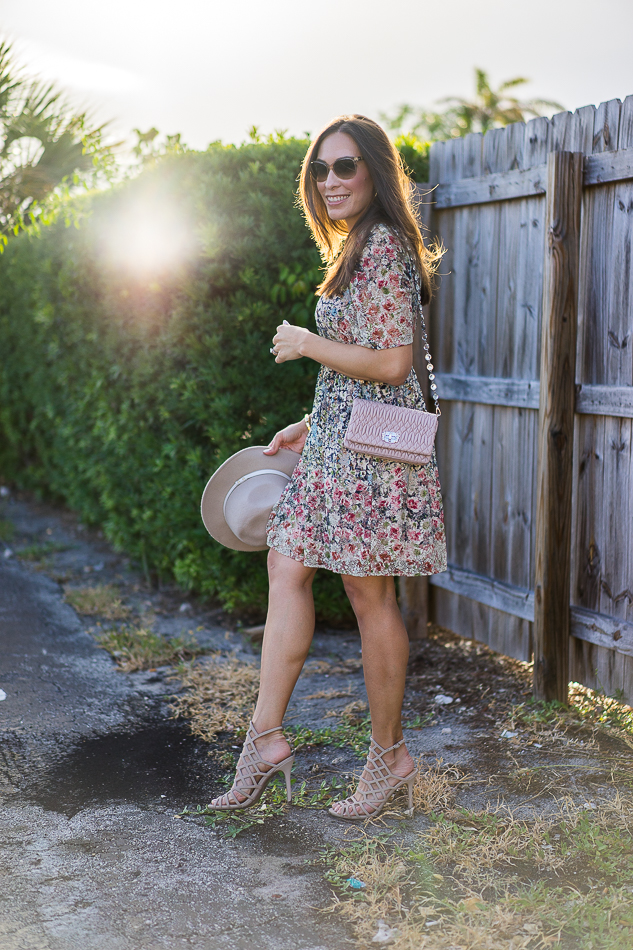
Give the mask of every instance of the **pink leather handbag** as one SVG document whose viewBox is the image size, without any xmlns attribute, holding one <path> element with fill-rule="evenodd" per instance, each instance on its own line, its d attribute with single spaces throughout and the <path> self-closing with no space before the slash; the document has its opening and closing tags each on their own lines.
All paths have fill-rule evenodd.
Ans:
<svg viewBox="0 0 633 950">
<path fill-rule="evenodd" d="M 431 459 L 440 413 L 437 390 L 423 315 L 420 307 L 420 322 L 426 366 L 429 376 L 431 393 L 435 406 L 435 413 L 418 410 L 374 400 L 354 398 L 351 415 L 344 439 L 344 446 L 353 451 L 389 460 L 417 465 L 427 464 Z M 416 292 L 418 288 L 414 277 Z"/>
<path fill-rule="evenodd" d="M 345 447 L 356 452 L 399 462 L 416 465 L 425 465 L 431 460 L 439 415 L 428 412 L 366 399 L 354 398 L 352 412 L 344 440 Z"/>
</svg>

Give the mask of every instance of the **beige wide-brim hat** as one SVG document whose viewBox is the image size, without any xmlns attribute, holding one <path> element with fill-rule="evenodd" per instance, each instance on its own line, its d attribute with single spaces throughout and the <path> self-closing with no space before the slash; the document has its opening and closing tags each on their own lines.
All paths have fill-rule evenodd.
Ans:
<svg viewBox="0 0 633 950">
<path fill-rule="evenodd" d="M 202 495 L 201 506 L 202 521 L 212 537 L 228 548 L 241 551 L 257 551 L 266 549 L 266 527 L 271 511 L 289 482 L 301 455 L 291 450 L 282 448 L 274 455 L 265 455 L 263 451 L 266 446 L 253 446 L 240 451 L 223 463 L 209 480 Z"/>
</svg>

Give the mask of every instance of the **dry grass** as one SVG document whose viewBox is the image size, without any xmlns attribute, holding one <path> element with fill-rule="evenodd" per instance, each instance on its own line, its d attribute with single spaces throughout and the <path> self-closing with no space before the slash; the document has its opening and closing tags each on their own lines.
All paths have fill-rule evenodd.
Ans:
<svg viewBox="0 0 633 950">
<path fill-rule="evenodd" d="M 367 713 L 369 705 L 365 702 L 360 700 L 356 700 L 349 703 L 341 709 L 337 709 L 331 710 L 325 714 L 325 718 L 340 718 L 350 723 L 355 723 L 362 719 Z"/>
<path fill-rule="evenodd" d="M 568 704 L 536 702 L 529 701 L 512 707 L 508 712 L 502 724 L 504 728 L 520 732 L 522 744 L 538 741 L 542 745 L 553 742 L 560 752 L 562 742 L 571 752 L 580 748 L 597 748 L 596 736 L 600 733 L 621 739 L 629 748 L 633 748 L 633 707 L 625 704 L 616 697 L 611 697 L 577 683 L 570 683 Z"/>
<path fill-rule="evenodd" d="M 413 790 L 414 810 L 427 814 L 442 812 L 443 813 L 451 812 L 455 803 L 457 786 L 466 781 L 465 776 L 455 766 L 443 766 L 443 759 L 438 759 L 433 766 L 428 766 L 420 756 L 416 763 L 418 774 Z"/>
<path fill-rule="evenodd" d="M 120 593 L 114 585 L 109 584 L 91 587 L 73 588 L 65 588 L 65 601 L 79 613 L 85 615 L 93 615 L 102 617 L 108 620 L 123 620 L 129 617 L 132 609 L 123 603 Z"/>
<path fill-rule="evenodd" d="M 121 627 L 108 630 L 95 634 L 95 640 L 115 658 L 120 669 L 125 672 L 153 669 L 160 666 L 182 663 L 206 651 L 191 637 L 167 638 L 146 628 Z"/>
<path fill-rule="evenodd" d="M 339 914 L 352 925 L 361 945 L 371 940 L 377 928 L 377 920 L 391 920 L 402 917 L 405 911 L 404 902 L 404 889 L 413 882 L 413 868 L 400 856 L 388 852 L 375 838 L 367 837 L 350 848 L 330 853 L 332 867 L 326 876 L 336 888 L 345 888 L 347 879 L 355 878 L 365 885 L 363 889 L 355 894 L 347 889 L 342 900 L 337 897 L 331 910 Z"/>
<path fill-rule="evenodd" d="M 438 864 L 451 867 L 462 882 L 480 889 L 494 885 L 498 878 L 498 869 L 514 868 L 520 863 L 528 862 L 542 872 L 556 876 L 569 862 L 570 854 L 585 833 L 589 815 L 593 829 L 587 843 L 591 850 L 591 836 L 597 839 L 622 833 L 630 837 L 633 826 L 633 803 L 616 794 L 612 800 L 604 800 L 598 804 L 588 803 L 592 807 L 579 806 L 570 799 L 562 799 L 550 815 L 532 820 L 517 819 L 506 805 L 463 817 L 461 823 L 444 821 L 422 834 L 422 839 L 431 856 Z"/>
<path fill-rule="evenodd" d="M 212 656 L 197 665 L 189 667 L 179 672 L 178 678 L 185 689 L 184 693 L 176 698 L 171 707 L 174 718 L 189 718 L 192 733 L 207 742 L 212 742 L 220 732 L 244 733 L 248 727 L 259 688 L 259 670 L 255 665 L 232 658 Z"/>
<path fill-rule="evenodd" d="M 328 855 L 328 878 L 338 891 L 332 909 L 353 926 L 360 948 L 370 948 L 383 920 L 392 930 L 392 950 L 542 950 L 553 946 L 586 950 L 629 950 L 633 942 L 633 906 L 630 898 L 633 879 L 633 803 L 617 794 L 588 808 L 564 799 L 548 818 L 517 820 L 508 807 L 476 813 L 460 812 L 459 821 L 442 821 L 419 837 L 420 847 L 407 851 L 371 837 Z M 364 883 L 364 889 L 353 892 L 346 880 L 353 876 Z M 583 869 L 577 885 L 567 881 L 577 868 Z"/>
<path fill-rule="evenodd" d="M 343 691 L 334 689 L 322 690 L 304 697 L 302 698 L 302 702 L 312 700 L 323 699 L 330 700 L 328 699 L 343 698 L 352 695 L 351 685 L 348 689 Z"/>
<path fill-rule="evenodd" d="M 327 674 L 330 675 L 343 675 L 359 672 L 362 668 L 362 659 L 351 658 L 340 661 L 330 662 L 323 660 L 309 660 L 304 664 L 303 673 L 305 675 Z"/>
</svg>

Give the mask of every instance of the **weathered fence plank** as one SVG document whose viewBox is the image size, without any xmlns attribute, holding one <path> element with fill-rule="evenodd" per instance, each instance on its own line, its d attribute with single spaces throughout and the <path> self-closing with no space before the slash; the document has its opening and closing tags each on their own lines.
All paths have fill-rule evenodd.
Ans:
<svg viewBox="0 0 633 950">
<path fill-rule="evenodd" d="M 544 281 L 543 324 L 541 350 L 541 402 L 539 412 L 538 494 L 536 516 L 534 689 L 536 698 L 566 702 L 568 690 L 568 648 L 570 625 L 569 593 L 570 581 L 575 376 L 580 224 L 582 185 L 582 157 L 579 153 L 555 152 L 549 155 L 546 225 L 547 241 Z"/>
<path fill-rule="evenodd" d="M 447 572 L 431 576 L 431 585 L 436 588 L 441 588 L 513 616 L 533 622 L 534 616 L 534 592 L 460 567 L 450 563 Z"/>
<path fill-rule="evenodd" d="M 432 585 L 471 599 L 494 609 L 528 621 L 534 621 L 534 591 L 500 581 L 450 564 L 446 573 L 433 576 L 431 580 Z M 571 628 L 572 636 L 589 643 L 625 656 L 633 656 L 633 623 L 579 607 L 571 607 Z"/>
<path fill-rule="evenodd" d="M 619 151 L 587 156 L 585 160 L 583 183 L 585 187 L 605 183 L 628 180 L 633 178 L 633 149 L 628 148 Z"/>
<path fill-rule="evenodd" d="M 436 376 L 439 394 L 443 400 L 459 401 L 518 408 L 539 409 L 540 381 L 505 377 L 460 376 L 453 374 L 443 373 Z M 575 413 L 614 416 L 625 418 L 633 418 L 633 386 L 609 386 L 585 384 L 576 384 Z"/>
<path fill-rule="evenodd" d="M 633 418 L 633 385 L 617 386 L 578 384 L 576 395 L 576 412 L 582 414 L 589 414 Z"/>
<path fill-rule="evenodd" d="M 436 375 L 436 380 L 440 397 L 447 400 L 455 400 L 510 407 L 538 409 L 540 385 L 539 380 L 519 379 L 503 377 L 462 376 L 446 373 Z"/>
<path fill-rule="evenodd" d="M 460 206 L 480 204 L 502 201 L 534 195 L 545 195 L 546 187 L 547 165 L 537 167 L 494 174 L 439 184 L 434 193 L 438 209 L 452 208 Z"/>
</svg>

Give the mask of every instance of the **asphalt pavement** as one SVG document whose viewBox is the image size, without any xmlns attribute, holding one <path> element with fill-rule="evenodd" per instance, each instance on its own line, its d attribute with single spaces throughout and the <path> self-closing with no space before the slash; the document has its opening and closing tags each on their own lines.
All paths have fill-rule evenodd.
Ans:
<svg viewBox="0 0 633 950">
<path fill-rule="evenodd" d="M 154 950 L 185 947 L 200 950 L 260 950 L 340 950 L 351 945 L 337 923 L 317 909 L 327 906 L 331 894 L 318 869 L 309 863 L 328 838 L 322 813 L 280 819 L 274 826 L 229 841 L 201 825 L 173 819 L 186 802 L 206 802 L 218 788 L 216 769 L 204 746 L 190 736 L 186 724 L 168 719 L 163 678 L 155 673 L 121 674 L 85 628 L 85 624 L 64 601 L 62 587 L 45 574 L 8 556 L 0 562 L 0 688 L 6 695 L 0 705 L 0 950 Z"/>
</svg>

